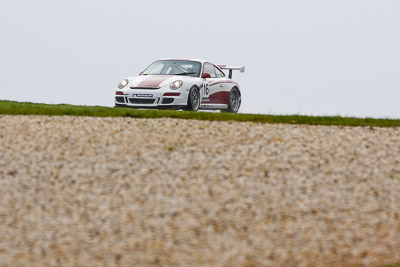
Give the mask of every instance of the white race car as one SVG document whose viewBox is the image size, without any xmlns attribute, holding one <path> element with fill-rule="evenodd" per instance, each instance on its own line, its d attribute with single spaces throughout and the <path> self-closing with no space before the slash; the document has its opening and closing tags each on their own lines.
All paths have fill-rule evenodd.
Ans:
<svg viewBox="0 0 400 267">
<path fill-rule="evenodd" d="M 241 97 L 240 85 L 231 79 L 233 70 L 239 70 L 243 73 L 246 67 L 217 66 L 205 60 L 185 59 L 162 59 L 154 62 L 145 70 L 137 76 L 126 78 L 120 83 L 116 92 L 115 103 L 115 107 L 148 108 L 158 108 L 181 109 L 196 111 L 200 109 L 218 110 L 236 113 L 240 109 Z M 229 70 L 229 74 L 227 78 L 223 70 Z"/>
</svg>

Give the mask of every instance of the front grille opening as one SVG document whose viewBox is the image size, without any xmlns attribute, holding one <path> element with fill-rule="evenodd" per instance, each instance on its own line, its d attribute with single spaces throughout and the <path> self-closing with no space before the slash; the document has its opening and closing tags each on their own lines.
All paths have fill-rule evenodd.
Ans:
<svg viewBox="0 0 400 267">
<path fill-rule="evenodd" d="M 123 97 L 116 97 L 116 102 L 123 103 L 125 103 L 125 98 Z"/>
<path fill-rule="evenodd" d="M 162 103 L 163 104 L 170 104 L 174 102 L 174 98 L 163 98 Z"/>
<path fill-rule="evenodd" d="M 133 98 L 129 98 L 129 102 L 132 104 L 148 104 L 146 105 L 154 104 L 155 100 L 156 99 L 147 99 Z"/>
</svg>

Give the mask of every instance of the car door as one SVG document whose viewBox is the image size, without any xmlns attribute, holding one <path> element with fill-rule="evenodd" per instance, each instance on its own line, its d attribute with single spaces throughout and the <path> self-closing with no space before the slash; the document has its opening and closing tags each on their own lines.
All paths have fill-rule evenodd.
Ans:
<svg viewBox="0 0 400 267">
<path fill-rule="evenodd" d="M 210 83 L 210 87 L 213 93 L 213 94 L 210 98 L 210 102 L 221 104 L 226 104 L 228 103 L 228 99 L 229 97 L 226 92 L 230 90 L 226 88 L 230 86 L 229 85 L 226 78 L 224 73 L 215 66 L 213 65 L 214 70 L 215 74 L 215 78 L 214 78 L 212 83 Z"/>
<path fill-rule="evenodd" d="M 203 83 L 203 87 L 202 102 L 211 102 L 211 96 L 217 92 L 216 90 L 218 88 L 215 86 L 215 82 L 219 81 L 218 80 L 216 77 L 216 75 L 215 70 L 213 65 L 209 63 L 205 63 L 203 69 L 203 73 L 209 73 L 211 78 L 207 78 Z"/>
</svg>

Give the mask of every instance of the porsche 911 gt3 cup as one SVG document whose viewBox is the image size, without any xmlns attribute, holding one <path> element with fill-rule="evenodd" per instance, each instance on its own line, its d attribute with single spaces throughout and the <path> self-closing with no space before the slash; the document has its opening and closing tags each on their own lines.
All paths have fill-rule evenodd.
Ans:
<svg viewBox="0 0 400 267">
<path fill-rule="evenodd" d="M 145 70 L 137 76 L 126 78 L 120 83 L 116 92 L 115 101 L 115 107 L 148 108 L 158 108 L 181 109 L 196 111 L 200 109 L 218 110 L 236 113 L 239 110 L 241 102 L 241 93 L 239 84 L 232 80 L 232 74 L 233 70 L 239 70 L 243 73 L 246 67 L 234 67 L 222 65 L 217 66 L 205 60 L 169 59 L 162 59 L 154 62 Z M 228 78 L 222 70 L 229 70 Z"/>
</svg>

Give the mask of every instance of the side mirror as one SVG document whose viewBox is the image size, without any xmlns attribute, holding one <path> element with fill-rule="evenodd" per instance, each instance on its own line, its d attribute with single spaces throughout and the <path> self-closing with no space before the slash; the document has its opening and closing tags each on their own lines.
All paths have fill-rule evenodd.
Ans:
<svg viewBox="0 0 400 267">
<path fill-rule="evenodd" d="M 144 73 L 142 72 L 140 72 L 139 75 L 140 76 Z"/>
<path fill-rule="evenodd" d="M 210 78 L 211 78 L 211 75 L 208 73 L 203 73 L 201 78 L 205 79 Z"/>
</svg>

